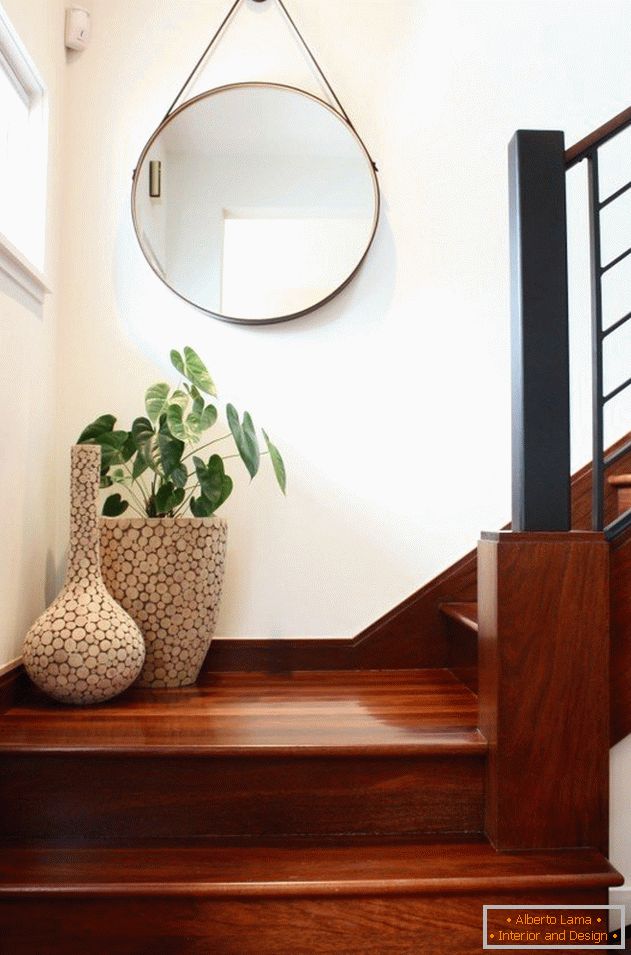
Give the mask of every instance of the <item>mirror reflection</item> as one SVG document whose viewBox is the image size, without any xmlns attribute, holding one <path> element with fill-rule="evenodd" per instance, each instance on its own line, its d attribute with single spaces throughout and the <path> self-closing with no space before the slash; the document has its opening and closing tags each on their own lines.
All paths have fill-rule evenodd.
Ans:
<svg viewBox="0 0 631 955">
<path fill-rule="evenodd" d="M 378 218 L 379 194 L 373 165 L 359 137 L 338 113 L 317 98 L 289 87 L 252 83 L 212 90 L 183 105 L 161 125 L 143 152 L 135 175 L 132 202 L 135 227 L 143 251 L 153 269 L 173 291 L 209 313 L 228 320 L 247 322 L 279 321 L 308 311 L 332 297 L 355 273 L 372 242 Z"/>
</svg>

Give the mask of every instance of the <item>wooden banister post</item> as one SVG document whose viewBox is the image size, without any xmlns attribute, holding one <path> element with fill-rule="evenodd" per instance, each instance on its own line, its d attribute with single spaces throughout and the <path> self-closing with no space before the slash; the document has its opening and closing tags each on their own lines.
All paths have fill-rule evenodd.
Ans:
<svg viewBox="0 0 631 955">
<path fill-rule="evenodd" d="M 512 527 L 518 531 L 567 531 L 570 527 L 570 450 L 567 243 L 564 137 L 562 132 L 521 130 L 515 133 L 509 147 L 512 357 L 512 424 L 513 486 Z"/>
<path fill-rule="evenodd" d="M 607 852 L 608 814 L 609 698 L 609 548 L 602 534 L 594 532 L 548 533 L 516 533 L 509 531 L 483 535 L 478 547 L 479 675 L 480 728 L 489 741 L 486 817 L 486 832 L 499 850 L 591 846 Z"/>
</svg>

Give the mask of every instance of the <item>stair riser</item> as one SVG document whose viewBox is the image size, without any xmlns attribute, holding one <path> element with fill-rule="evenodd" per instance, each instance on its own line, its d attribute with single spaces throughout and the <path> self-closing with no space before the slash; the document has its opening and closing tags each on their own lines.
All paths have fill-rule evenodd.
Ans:
<svg viewBox="0 0 631 955">
<path fill-rule="evenodd" d="M 336 955 L 343 950 L 346 955 L 409 955 L 430 952 L 435 955 L 482 955 L 482 904 L 602 905 L 607 903 L 607 889 L 535 891 L 505 894 L 491 890 L 487 894 L 321 898 L 211 899 L 185 897 L 157 898 L 77 899 L 68 898 L 0 900 L 0 936 L 10 955 L 67 955 L 71 952 L 88 952 L 92 955 L 245 955 Z"/>
<path fill-rule="evenodd" d="M 308 833 L 312 835 L 370 833 L 393 834 L 483 831 L 483 756 L 389 757 L 228 758 L 111 756 L 75 755 L 9 756 L 0 760 L 0 838 L 15 840 L 55 840 L 62 843 L 100 844 L 115 839 L 169 839 L 232 835 L 265 836 Z"/>
</svg>

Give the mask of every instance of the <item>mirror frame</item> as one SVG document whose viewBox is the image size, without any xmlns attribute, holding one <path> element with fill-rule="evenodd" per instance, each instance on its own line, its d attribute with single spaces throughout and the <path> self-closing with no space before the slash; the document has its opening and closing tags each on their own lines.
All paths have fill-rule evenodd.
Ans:
<svg viewBox="0 0 631 955">
<path fill-rule="evenodd" d="M 333 299 L 351 282 L 361 267 L 373 243 L 380 217 L 381 198 L 377 174 L 377 168 L 360 136 L 340 112 L 320 98 L 297 87 L 285 84 L 259 81 L 251 81 L 228 84 L 205 91 L 186 101 L 166 117 L 152 134 L 142 151 L 132 175 L 131 211 L 135 234 L 144 258 L 158 278 L 177 296 L 201 311 L 219 320 L 230 323 L 254 326 L 280 323 L 298 318 L 319 308 Z M 354 138 L 365 156 L 370 171 L 374 193 L 374 214 L 371 232 L 366 246 L 357 263 L 344 281 L 323 299 L 297 312 L 277 317 L 261 319 L 239 318 L 227 316 L 209 309 L 195 302 L 173 288 L 154 266 L 146 252 L 140 237 L 139 225 L 136 214 L 136 193 L 139 181 L 139 172 L 150 149 L 157 138 L 175 117 L 199 101 L 230 90 L 261 87 L 295 92 L 319 104 L 336 116 Z"/>
</svg>

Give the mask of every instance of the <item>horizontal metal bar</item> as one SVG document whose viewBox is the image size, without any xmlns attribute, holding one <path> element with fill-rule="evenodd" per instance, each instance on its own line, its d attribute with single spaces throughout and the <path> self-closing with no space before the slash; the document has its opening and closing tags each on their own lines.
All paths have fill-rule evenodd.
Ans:
<svg viewBox="0 0 631 955">
<path fill-rule="evenodd" d="M 624 531 L 631 526 L 631 509 L 621 515 L 615 520 L 605 527 L 605 535 L 607 540 L 611 540 L 620 535 Z"/>
<path fill-rule="evenodd" d="M 631 254 L 631 247 L 624 252 L 619 255 L 605 266 L 601 266 L 600 271 L 602 275 L 604 273 L 616 265 L 621 261 Z"/>
<path fill-rule="evenodd" d="M 631 377 L 630 377 L 605 396 L 603 396 L 603 404 L 607 402 L 616 396 L 621 392 L 631 385 Z"/>
<path fill-rule="evenodd" d="M 629 312 L 621 318 L 602 332 L 603 339 L 619 328 L 631 319 L 631 312 Z"/>
<path fill-rule="evenodd" d="M 604 466 L 606 469 L 628 454 L 631 453 L 631 441 L 629 441 L 614 452 L 613 452 L 604 459 Z"/>
<path fill-rule="evenodd" d="M 600 210 L 614 201 L 630 189 L 631 189 L 631 180 L 628 183 L 620 188 L 605 199 L 598 203 Z"/>
</svg>

